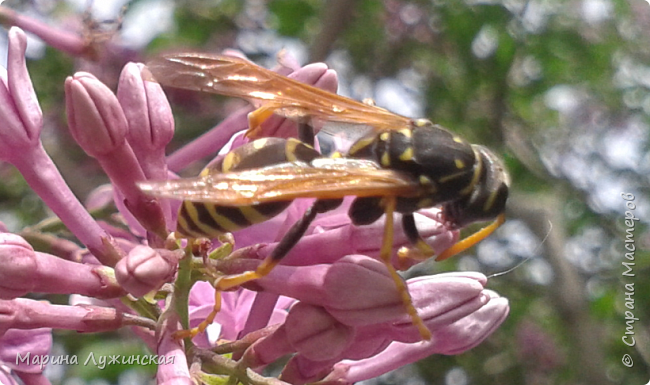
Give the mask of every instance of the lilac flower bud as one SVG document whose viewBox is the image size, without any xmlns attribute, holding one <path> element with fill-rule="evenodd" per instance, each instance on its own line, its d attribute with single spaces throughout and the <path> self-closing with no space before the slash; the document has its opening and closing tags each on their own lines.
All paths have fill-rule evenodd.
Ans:
<svg viewBox="0 0 650 385">
<path fill-rule="evenodd" d="M 182 343 L 173 338 L 173 333 L 181 328 L 177 313 L 169 312 L 166 316 L 162 323 L 161 334 L 157 348 L 157 354 L 165 360 L 159 364 L 156 376 L 157 385 L 190 385 L 194 384 L 190 376 L 186 355 Z"/>
<path fill-rule="evenodd" d="M 81 55 L 93 56 L 91 51 L 92 49 L 82 37 L 77 34 L 72 33 L 53 28 L 40 21 L 17 13 L 5 7 L 0 7 L 0 20 L 4 24 L 16 26 L 36 35 L 49 45 L 64 52 L 66 52 L 74 56 L 83 56 Z"/>
<path fill-rule="evenodd" d="M 126 139 L 127 127 L 126 118 L 114 94 L 102 83 L 91 74 L 83 72 L 78 72 L 72 77 L 67 78 L 65 84 L 68 121 L 72 135 L 86 153 L 97 158 L 109 154 L 122 148 Z"/>
<path fill-rule="evenodd" d="M 42 126 L 42 113 L 37 99 L 26 67 L 24 54 L 26 47 L 26 37 L 24 32 L 18 28 L 14 27 L 9 30 L 9 49 L 7 61 L 7 74 L 2 71 L 0 86 L 0 125 L 2 129 L 0 133 L 0 155 L 0 159 L 8 160 L 14 157 L 13 152 L 19 152 L 25 148 L 32 148 L 38 146 L 40 133 Z"/>
<path fill-rule="evenodd" d="M 372 357 L 356 361 L 342 361 L 334 366 L 333 374 L 326 379 L 352 383 L 376 377 L 407 364 L 412 363 L 434 354 L 459 354 L 476 346 L 496 330 L 505 319 L 509 311 L 508 300 L 497 296 L 494 292 L 488 291 L 490 298 L 489 303 L 470 315 L 459 320 L 445 327 L 433 331 L 433 338 L 429 341 L 425 341 L 418 344 L 395 342 L 382 352 Z"/>
<path fill-rule="evenodd" d="M 138 245 L 129 252 L 126 258 L 119 261 L 115 268 L 115 273 L 117 280 L 128 292 L 137 297 L 142 296 L 158 288 L 164 283 L 169 281 L 175 273 L 178 262 L 182 257 L 182 251 L 174 252 L 161 249 L 155 250 L 147 246 L 142 245 Z"/>
<path fill-rule="evenodd" d="M 484 291 L 489 302 L 464 316 L 433 328 L 427 324 L 432 331 L 433 337 L 431 341 L 421 341 L 417 339 L 409 343 L 393 342 L 385 338 L 387 332 L 373 326 L 355 328 L 354 340 L 350 342 L 349 347 L 336 356 L 321 360 L 302 354 L 295 355 L 285 367 L 282 374 L 282 378 L 292 383 L 305 383 L 323 379 L 324 374 L 330 373 L 324 380 L 328 383 L 350 383 L 376 377 L 389 371 L 424 358 L 433 354 L 459 354 L 477 345 L 490 335 L 504 320 L 508 312 L 507 300 L 501 299 L 493 292 Z"/>
<path fill-rule="evenodd" d="M 380 346 L 385 338 L 406 342 L 415 342 L 421 340 L 420 334 L 412 324 L 411 318 L 406 314 L 403 303 L 393 280 L 382 263 L 366 256 L 353 255 L 345 257 L 331 265 L 318 265 L 302 267 L 277 266 L 270 275 L 258 280 L 255 284 L 267 291 L 292 297 L 304 302 L 321 306 L 338 321 L 350 326 L 371 328 L 374 332 L 366 334 L 372 339 L 381 336 L 380 340 L 368 340 L 363 342 Z M 407 281 L 413 304 L 424 323 L 429 329 L 433 330 L 449 324 L 476 311 L 488 302 L 489 298 L 484 292 L 486 277 L 479 273 L 445 274 L 414 279 Z"/>
<path fill-rule="evenodd" d="M 27 72 L 24 54 L 26 38 L 23 32 L 17 28 L 12 28 L 9 34 L 9 49 L 8 74 L 0 73 L 0 127 L 0 159 L 12 163 L 21 173 L 30 186 L 57 215 L 70 230 L 105 264 L 113 266 L 120 252 L 113 248 L 110 239 L 85 210 L 68 187 L 50 158 L 43 148 L 39 137 L 42 124 L 42 115 Z"/>
<path fill-rule="evenodd" d="M 48 254 L 35 252 L 25 240 L 17 235 L 9 233 L 0 233 L 0 263 L 3 267 L 0 271 L 0 298 L 13 298 L 31 292 L 39 292 L 63 294 L 77 293 L 100 298 L 114 298 L 125 294 L 123 290 L 111 276 L 110 269 L 106 267 L 81 264 L 61 259 Z"/>
<path fill-rule="evenodd" d="M 410 328 L 411 319 L 404 313 L 402 302 L 396 290 L 394 282 L 382 262 L 363 256 L 347 256 L 330 267 L 323 281 L 323 286 L 327 300 L 325 306 L 334 317 L 349 325 L 362 326 L 384 322 L 406 323 Z M 407 283 L 414 303 L 425 323 L 433 322 L 442 315 L 456 310 L 461 304 L 465 304 L 475 298 L 481 300 L 484 287 L 487 281 L 483 275 L 477 273 L 475 277 L 457 276 L 453 274 L 441 274 L 408 280 Z"/>
<path fill-rule="evenodd" d="M 315 86 L 330 92 L 336 93 L 338 85 L 338 80 L 336 72 L 332 70 L 324 63 L 313 63 L 300 67 L 291 68 L 294 72 L 287 75 L 288 77 L 303 83 Z M 277 115 L 273 115 L 260 126 L 259 130 L 254 130 L 251 136 L 253 138 L 269 136 L 287 138 L 297 136 L 297 130 L 295 122 Z M 312 122 L 319 123 L 314 129 L 315 134 L 320 128 L 320 122 Z"/>
<path fill-rule="evenodd" d="M 126 315 L 119 312 L 115 308 L 86 305 L 75 306 L 61 305 L 53 305 L 43 301 L 39 301 L 23 298 L 18 298 L 11 300 L 0 300 L 0 335 L 10 329 L 33 329 L 45 327 L 72 330 L 83 332 L 98 332 L 115 330 L 125 325 Z"/>
<path fill-rule="evenodd" d="M 167 163 L 165 157 L 165 147 L 172 139 L 174 132 L 174 120 L 170 106 L 159 83 L 144 80 L 142 74 L 143 70 L 147 71 L 143 63 L 128 63 L 123 69 L 118 83 L 117 97 L 126 117 L 128 124 L 127 140 L 134 152 L 147 179 L 163 180 L 168 177 Z M 172 223 L 172 210 L 168 200 L 161 200 L 160 204 L 165 216 L 166 223 Z"/>
<path fill-rule="evenodd" d="M 52 336 L 50 328 L 40 328 L 36 329 L 23 330 L 15 329 L 7 330 L 0 338 L 0 362 L 12 371 L 20 378 L 24 374 L 36 375 L 43 373 L 44 367 L 33 361 L 17 360 L 18 354 L 24 357 L 28 351 L 32 356 L 37 356 L 41 357 L 49 354 L 52 344 Z M 2 384 L 19 384 L 12 379 L 5 381 L 0 370 L 0 380 Z M 46 382 L 31 382 L 34 383 L 48 383 Z"/>
<path fill-rule="evenodd" d="M 507 317 L 509 310 L 509 302 L 506 298 L 500 297 L 496 292 L 489 290 L 484 291 L 489 295 L 489 302 L 471 315 L 463 318 L 448 326 L 440 329 L 434 333 L 434 337 L 439 343 L 437 350 L 440 354 L 451 355 L 460 354 L 477 346 L 496 330 Z"/>
<path fill-rule="evenodd" d="M 348 326 L 338 321 L 329 314 L 323 308 L 299 302 L 291 308 L 283 327 L 287 329 L 287 338 L 291 346 L 300 354 L 314 361 L 322 361 L 335 358 L 343 352 L 354 340 L 354 328 Z"/>
<path fill-rule="evenodd" d="M 145 176 L 131 148 L 126 142 L 127 124 L 126 118 L 114 94 L 102 83 L 90 74 L 80 72 L 73 77 L 68 77 L 65 84 L 66 94 L 66 109 L 71 133 L 80 146 L 90 155 L 96 158 L 115 186 L 124 194 L 126 206 L 146 228 L 164 239 L 167 233 L 163 213 L 158 201 L 147 196 L 136 186 L 135 182 L 145 180 Z"/>
<path fill-rule="evenodd" d="M 134 152 L 148 179 L 167 179 L 167 168 L 165 160 L 165 147 L 173 137 L 174 131 L 174 121 L 170 106 L 160 85 L 154 82 L 144 81 L 141 73 L 146 67 L 141 63 L 128 63 L 124 68 L 120 76 L 117 93 L 117 97 L 126 117 L 128 128 L 127 139 Z"/>
</svg>

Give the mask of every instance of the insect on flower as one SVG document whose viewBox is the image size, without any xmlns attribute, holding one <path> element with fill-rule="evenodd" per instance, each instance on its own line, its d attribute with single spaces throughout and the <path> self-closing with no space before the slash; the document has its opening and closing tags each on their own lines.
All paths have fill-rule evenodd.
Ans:
<svg viewBox="0 0 650 385">
<path fill-rule="evenodd" d="M 400 257 L 415 255 L 422 259 L 434 256 L 434 250 L 419 236 L 413 213 L 422 208 L 440 206 L 445 224 L 451 229 L 460 229 L 473 222 L 493 221 L 491 224 L 437 256 L 437 260 L 445 259 L 475 244 L 489 235 L 504 221 L 505 204 L 508 196 L 509 177 L 500 159 L 484 146 L 471 144 L 442 127 L 424 119 L 412 119 L 295 81 L 240 58 L 207 54 L 181 53 L 161 57 L 147 64 L 153 76 L 164 85 L 243 98 L 252 101 L 258 108 L 249 115 L 249 137 L 255 137 L 262 122 L 274 114 L 298 121 L 301 141 L 294 139 L 266 138 L 255 140 L 227 154 L 221 162 L 206 169 L 196 178 L 141 183 L 140 188 L 153 196 L 185 200 L 178 215 L 177 235 L 188 238 L 211 237 L 266 220 L 284 210 L 293 199 L 303 197 L 318 198 L 285 235 L 273 252 L 256 270 L 221 278 L 215 285 L 218 291 L 232 288 L 268 274 L 300 239 L 317 214 L 336 208 L 345 196 L 356 196 L 348 213 L 354 225 L 371 224 L 386 214 L 380 257 L 393 277 L 408 314 L 424 339 L 430 339 L 431 334 L 418 315 L 404 282 L 391 264 L 393 232 L 393 212 L 401 212 L 403 228 L 415 250 L 400 250 Z M 309 145 L 313 142 L 312 126 L 328 122 L 368 126 L 373 129 L 353 144 L 344 156 L 324 157 Z M 208 326 L 205 322 L 188 335 L 194 335 Z"/>
</svg>

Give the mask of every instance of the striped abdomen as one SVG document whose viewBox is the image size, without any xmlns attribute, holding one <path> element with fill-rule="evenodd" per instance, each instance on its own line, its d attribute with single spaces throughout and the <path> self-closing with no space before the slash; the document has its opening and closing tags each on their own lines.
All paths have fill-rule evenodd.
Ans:
<svg viewBox="0 0 650 385">
<path fill-rule="evenodd" d="M 247 206 L 218 206 L 210 203 L 202 202 L 184 201 L 179 210 L 176 233 L 177 237 L 194 238 L 208 237 L 213 238 L 227 232 L 231 232 L 245 228 L 251 225 L 265 221 L 279 214 L 290 205 L 291 201 L 279 201 Z M 297 161 L 310 162 L 314 159 L 321 156 L 315 149 L 295 139 L 263 138 L 244 145 L 230 152 L 220 161 L 208 166 L 201 172 L 201 176 L 217 173 L 258 168 L 281 163 Z"/>
</svg>

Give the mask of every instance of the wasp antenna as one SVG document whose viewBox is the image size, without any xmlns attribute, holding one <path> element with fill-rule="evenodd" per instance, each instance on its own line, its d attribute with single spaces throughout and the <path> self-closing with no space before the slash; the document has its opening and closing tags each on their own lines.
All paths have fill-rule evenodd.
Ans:
<svg viewBox="0 0 650 385">
<path fill-rule="evenodd" d="M 492 274 L 487 276 L 488 279 L 490 279 L 502 276 L 510 273 L 521 266 L 526 263 L 533 258 L 531 257 L 527 257 L 529 258 L 524 259 L 514 266 L 504 271 Z"/>
<path fill-rule="evenodd" d="M 492 274 L 486 277 L 489 279 L 499 277 L 510 273 L 524 264 L 531 260 L 533 258 L 532 256 L 523 260 L 514 266 L 504 271 Z M 549 228 L 545 236 L 532 253 L 534 256 L 537 252 L 546 241 L 550 235 L 553 227 L 552 222 L 548 220 Z"/>
</svg>

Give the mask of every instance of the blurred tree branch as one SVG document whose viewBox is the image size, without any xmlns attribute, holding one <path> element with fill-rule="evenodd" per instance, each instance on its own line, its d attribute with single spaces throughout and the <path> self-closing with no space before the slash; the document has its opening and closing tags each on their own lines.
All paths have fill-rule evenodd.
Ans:
<svg viewBox="0 0 650 385">
<path fill-rule="evenodd" d="M 331 51 L 333 45 L 337 40 L 340 35 L 346 28 L 352 19 L 353 13 L 358 0 L 329 0 L 323 8 L 323 12 L 321 16 L 320 31 L 312 43 L 309 50 L 309 62 L 320 62 L 324 61 Z"/>
<path fill-rule="evenodd" d="M 568 345 L 570 349 L 569 356 L 575 358 L 571 362 L 579 374 L 581 379 L 580 383 L 595 385 L 607 385 L 611 383 L 605 372 L 605 365 L 604 352 L 601 345 L 602 327 L 591 316 L 589 312 L 588 299 L 585 292 L 586 283 L 576 270 L 564 256 L 566 240 L 566 228 L 562 212 L 562 204 L 566 199 L 567 193 L 559 186 L 554 194 L 534 195 L 515 194 L 511 199 L 508 207 L 512 216 L 523 220 L 539 239 L 544 239 L 548 235 L 544 244 L 545 256 L 554 271 L 554 280 L 550 294 L 553 303 L 565 325 L 564 335 L 572 339 L 576 343 Z M 549 233 L 549 222 L 552 226 Z"/>
</svg>

